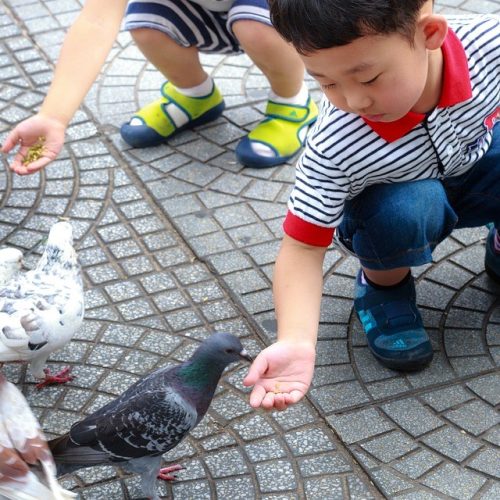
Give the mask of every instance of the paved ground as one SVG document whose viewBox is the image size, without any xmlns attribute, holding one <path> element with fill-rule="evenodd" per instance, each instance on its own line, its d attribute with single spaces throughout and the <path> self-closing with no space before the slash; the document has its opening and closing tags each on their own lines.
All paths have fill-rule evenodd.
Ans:
<svg viewBox="0 0 500 500">
<path fill-rule="evenodd" d="M 145 150 L 130 150 L 117 136 L 117 126 L 133 111 L 156 96 L 162 78 L 144 60 L 126 33 L 121 34 L 100 77 L 68 131 L 68 141 L 61 158 L 42 174 L 23 178 L 11 176 L 2 157 L 0 176 L 0 243 L 30 249 L 37 244 L 58 216 L 71 216 L 78 238 L 77 246 L 85 274 L 87 312 L 83 328 L 71 345 L 53 356 L 51 365 L 71 364 L 77 377 L 73 383 L 36 392 L 24 366 L 8 365 L 8 377 L 21 385 L 49 436 L 60 434 L 83 415 L 99 407 L 143 375 L 160 366 L 185 359 L 201 339 L 216 329 L 238 334 L 254 355 L 275 338 L 270 279 L 282 231 L 281 224 L 294 175 L 292 165 L 266 170 L 244 169 L 235 162 L 233 150 L 237 140 L 260 119 L 267 93 L 266 81 L 245 56 L 208 56 L 202 59 L 226 97 L 227 109 L 222 118 L 208 126 L 181 135 L 166 146 Z M 241 381 L 247 369 L 240 366 L 226 373 L 208 416 L 187 441 L 166 456 L 168 461 L 178 460 L 186 467 L 175 484 L 161 487 L 165 496 L 180 499 L 271 499 L 396 498 L 400 499 L 461 498 L 500 499 L 500 435 L 497 408 L 500 401 L 500 291 L 486 278 L 483 267 L 485 229 L 457 231 L 436 250 L 434 264 L 417 269 L 419 302 L 436 351 L 432 366 L 420 373 L 404 376 L 379 366 L 370 355 L 351 306 L 356 262 L 333 248 L 328 252 L 317 364 L 313 386 L 306 401 L 285 412 L 269 414 L 250 409 Z M 75 0 L 4 0 L 0 6 L 0 137 L 41 103 L 64 33 L 82 4 Z M 109 466 L 85 470 L 64 482 L 86 499 L 126 499 L 138 497 L 137 479 Z M 439 0 L 437 9 L 446 12 L 500 12 L 500 1 L 476 0 Z"/>
</svg>

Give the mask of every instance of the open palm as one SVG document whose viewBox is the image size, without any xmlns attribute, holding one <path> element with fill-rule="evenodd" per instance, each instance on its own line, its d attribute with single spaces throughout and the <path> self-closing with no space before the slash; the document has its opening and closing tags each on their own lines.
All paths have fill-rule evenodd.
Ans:
<svg viewBox="0 0 500 500">
<path fill-rule="evenodd" d="M 60 151 L 64 142 L 65 126 L 57 120 L 40 115 L 36 115 L 18 124 L 10 133 L 7 137 L 1 149 L 3 153 L 7 153 L 19 146 L 17 153 L 9 166 L 11 170 L 20 175 L 28 175 L 40 170 L 56 158 Z M 40 142 L 44 142 L 41 157 L 29 163 L 24 164 L 29 148 Z"/>
<path fill-rule="evenodd" d="M 315 353 L 314 345 L 305 342 L 301 343 L 286 341 L 278 341 L 262 351 L 256 358 L 243 382 L 245 386 L 254 386 L 250 398 L 250 405 L 255 408 L 261 406 L 265 409 L 284 410 L 290 405 L 298 402 L 306 393 L 310 385 L 314 371 Z"/>
</svg>

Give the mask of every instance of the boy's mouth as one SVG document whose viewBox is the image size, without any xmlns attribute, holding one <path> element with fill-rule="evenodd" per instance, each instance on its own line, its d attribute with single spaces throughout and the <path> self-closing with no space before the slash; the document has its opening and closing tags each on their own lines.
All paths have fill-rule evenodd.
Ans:
<svg viewBox="0 0 500 500">
<path fill-rule="evenodd" d="M 368 120 L 374 122 L 378 122 L 382 120 L 385 115 L 383 114 L 373 114 L 371 115 L 364 115 L 363 117 Z"/>
</svg>

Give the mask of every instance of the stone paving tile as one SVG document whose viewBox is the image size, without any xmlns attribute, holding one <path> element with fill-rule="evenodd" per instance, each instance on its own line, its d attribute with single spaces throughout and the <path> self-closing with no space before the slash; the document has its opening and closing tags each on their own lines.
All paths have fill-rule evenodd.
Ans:
<svg viewBox="0 0 500 500">
<path fill-rule="evenodd" d="M 9 379 L 21 385 L 49 437 L 66 431 L 74 421 L 104 405 L 146 372 L 183 361 L 214 330 L 227 330 L 239 336 L 253 355 L 276 338 L 271 288 L 273 267 L 282 234 L 281 222 L 294 178 L 293 163 L 272 169 L 245 169 L 235 161 L 235 143 L 263 116 L 268 84 L 247 56 L 202 55 L 201 61 L 225 95 L 226 111 L 217 121 L 179 135 L 167 145 L 137 151 L 121 141 L 117 128 L 132 112 L 156 97 L 163 78 L 147 63 L 126 32 L 120 34 L 99 79 L 69 126 L 66 143 L 58 160 L 42 173 L 26 177 L 11 176 L 2 157 L 0 172 L 0 243 L 31 251 L 59 216 L 69 216 L 75 229 L 78 253 L 84 269 L 87 308 L 84 325 L 70 345 L 50 357 L 51 368 L 69 364 L 77 377 L 72 383 L 38 392 L 24 366 L 8 364 L 4 369 Z M 187 439 L 164 457 L 167 462 L 180 461 L 185 467 L 174 484 L 157 484 L 164 498 L 259 499 L 391 498 L 406 499 L 458 498 L 496 499 L 500 497 L 498 405 L 500 401 L 500 288 L 485 277 L 483 266 L 485 228 L 458 230 L 435 250 L 433 264 L 416 269 L 418 300 L 436 353 L 432 365 L 421 373 L 403 375 L 380 366 L 368 352 L 364 335 L 352 309 L 352 294 L 358 263 L 334 247 L 328 250 L 324 267 L 325 283 L 315 376 L 307 399 L 284 413 L 253 411 L 247 403 L 248 390 L 241 383 L 247 369 L 238 365 L 224 375 L 208 415 Z M 0 141 L 16 122 L 28 116 L 39 106 L 48 87 L 64 33 L 81 8 L 82 0 L 7 0 L 0 7 Z M 111 467 L 93 467 L 63 479 L 65 486 L 75 490 L 81 499 L 129 499 L 141 496 L 137 477 Z M 435 9 L 445 14 L 500 12 L 499 0 L 438 0 Z M 305 79 L 315 99 L 321 95 L 313 79 Z M 26 263 L 33 266 L 41 251 L 36 247 Z"/>
</svg>

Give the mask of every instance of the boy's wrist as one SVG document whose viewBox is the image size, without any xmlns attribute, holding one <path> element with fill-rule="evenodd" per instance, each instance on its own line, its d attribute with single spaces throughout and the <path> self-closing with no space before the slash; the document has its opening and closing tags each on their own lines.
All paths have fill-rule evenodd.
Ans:
<svg viewBox="0 0 500 500">
<path fill-rule="evenodd" d="M 279 330 L 277 336 L 277 340 L 280 342 L 290 342 L 296 344 L 302 344 L 305 346 L 310 346 L 315 349 L 317 341 L 317 336 L 315 332 L 298 331 L 288 330 Z"/>
</svg>

